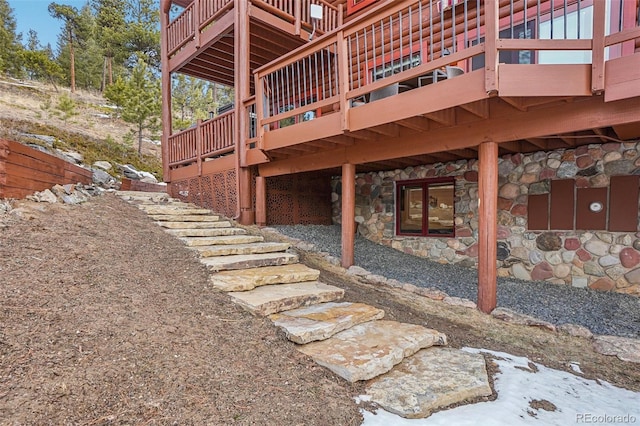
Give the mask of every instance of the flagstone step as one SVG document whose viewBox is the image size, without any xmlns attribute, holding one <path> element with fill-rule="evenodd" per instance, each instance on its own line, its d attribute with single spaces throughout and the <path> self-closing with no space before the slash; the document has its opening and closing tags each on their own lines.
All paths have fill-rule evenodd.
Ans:
<svg viewBox="0 0 640 426">
<path fill-rule="evenodd" d="M 196 229 L 217 228 L 232 227 L 231 223 L 228 221 L 204 221 L 194 222 L 186 221 L 188 222 L 178 221 L 174 222 L 168 221 L 162 221 L 157 223 L 158 225 L 165 228 L 174 229 Z"/>
<path fill-rule="evenodd" d="M 339 303 L 329 302 L 274 314 L 269 317 L 275 325 L 283 329 L 289 340 L 299 344 L 304 344 L 314 341 L 327 339 L 337 333 L 362 323 L 380 319 L 384 316 L 384 311 L 366 304 L 346 302 Z"/>
<path fill-rule="evenodd" d="M 264 316 L 309 305 L 338 300 L 342 298 L 344 294 L 343 289 L 316 281 L 306 281 L 308 282 L 261 286 L 249 291 L 237 292 L 232 292 L 228 293 L 231 297 L 233 302 L 237 303 L 255 314 Z"/>
<path fill-rule="evenodd" d="M 177 237 L 212 237 L 221 236 L 238 235 L 242 235 L 247 234 L 245 230 L 241 228 L 230 228 L 220 228 L 198 229 L 165 229 L 165 231 Z"/>
<path fill-rule="evenodd" d="M 263 254 L 235 255 L 203 258 L 199 260 L 212 271 L 236 270 L 241 269 L 268 266 L 286 265 L 298 262 L 298 256 L 293 254 L 285 253 L 265 253 Z"/>
<path fill-rule="evenodd" d="M 203 209 L 189 206 L 189 205 L 153 205 L 138 204 L 137 207 L 144 211 L 149 215 L 211 215 L 211 211 L 207 209 Z"/>
<path fill-rule="evenodd" d="M 208 257 L 252 254 L 285 252 L 291 245 L 287 243 L 269 242 L 258 242 L 258 243 L 224 245 L 198 246 L 193 248 L 198 251 L 201 257 Z"/>
<path fill-rule="evenodd" d="M 264 241 L 264 237 L 253 235 L 220 235 L 222 236 L 204 237 L 182 237 L 181 239 L 186 245 L 191 247 L 204 246 L 220 245 L 241 244 L 245 244 Z"/>
<path fill-rule="evenodd" d="M 164 192 L 154 192 L 132 191 L 117 191 L 116 194 L 127 201 L 144 201 L 161 202 L 165 202 L 168 200 L 173 200 L 168 193 Z"/>
<path fill-rule="evenodd" d="M 276 266 L 270 266 L 228 271 L 222 271 L 211 275 L 211 282 L 214 287 L 220 290 L 231 292 L 248 291 L 260 286 L 282 284 L 295 283 L 318 280 L 320 272 L 305 265 L 297 263 L 295 264 Z"/>
<path fill-rule="evenodd" d="M 490 386 L 484 358 L 481 354 L 474 354 L 451 348 L 432 347 L 420 351 L 404 360 L 389 372 L 372 380 L 367 386 L 366 394 L 372 397 L 372 401 L 388 411 L 406 418 L 422 418 L 427 417 L 436 410 L 474 398 L 491 395 L 492 391 Z"/>
<path fill-rule="evenodd" d="M 194 215 L 186 214 L 182 215 L 170 214 L 150 214 L 149 217 L 155 221 L 164 222 L 212 222 L 221 220 L 221 216 L 209 214 L 210 215 Z"/>
<path fill-rule="evenodd" d="M 346 380 L 352 382 L 363 380 L 368 380 L 387 372 L 404 359 L 422 349 L 432 346 L 446 344 L 446 336 L 438 331 L 416 325 L 385 320 L 379 320 L 360 324 L 339 333 L 326 340 L 309 343 L 297 349 L 309 356 L 317 363 L 327 368 Z"/>
</svg>

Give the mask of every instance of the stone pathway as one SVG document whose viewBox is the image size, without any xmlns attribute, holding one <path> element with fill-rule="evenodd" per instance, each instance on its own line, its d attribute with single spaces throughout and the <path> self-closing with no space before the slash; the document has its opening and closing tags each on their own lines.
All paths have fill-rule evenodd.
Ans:
<svg viewBox="0 0 640 426">
<path fill-rule="evenodd" d="M 375 403 L 387 410 L 408 418 L 427 417 L 435 410 L 476 397 L 491 395 L 484 358 L 480 355 L 444 347 L 447 341 L 445 334 L 421 326 L 384 320 L 384 311 L 365 304 L 341 302 L 345 290 L 318 281 L 320 272 L 298 263 L 298 256 L 289 252 L 289 244 L 265 242 L 261 236 L 250 235 L 242 228 L 234 226 L 230 221 L 207 210 L 169 198 L 167 194 L 120 191 L 118 195 L 147 213 L 152 220 L 199 254 L 201 261 L 211 272 L 212 287 L 229 295 L 231 300 L 256 315 L 268 316 L 302 352 L 349 382 L 368 380 L 367 392 Z"/>
</svg>

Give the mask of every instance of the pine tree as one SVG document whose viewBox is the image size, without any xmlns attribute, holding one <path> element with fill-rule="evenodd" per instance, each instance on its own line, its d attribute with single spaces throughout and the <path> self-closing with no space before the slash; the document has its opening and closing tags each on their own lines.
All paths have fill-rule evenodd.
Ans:
<svg viewBox="0 0 640 426">
<path fill-rule="evenodd" d="M 116 84 L 112 86 L 105 92 L 105 96 L 112 102 L 117 104 L 122 102 L 122 118 L 127 122 L 137 125 L 138 145 L 138 153 L 142 154 L 142 145 L 143 131 L 156 128 L 160 112 L 161 107 L 160 98 L 160 84 L 144 61 L 139 60 L 137 64 L 126 81 L 122 85 Z"/>
<path fill-rule="evenodd" d="M 130 53 L 129 62 L 135 65 L 139 59 L 141 59 L 159 73 L 161 60 L 160 55 L 159 6 L 158 0 L 127 0 L 128 29 L 126 47 Z"/>
<path fill-rule="evenodd" d="M 103 74 L 101 86 L 102 92 L 107 85 L 113 84 L 113 60 L 116 58 L 124 62 L 126 55 L 123 48 L 125 43 L 126 31 L 126 23 L 125 19 L 126 7 L 126 0 L 92 0 L 91 4 L 95 12 L 97 29 L 96 38 L 98 43 L 102 50 L 104 59 L 103 66 Z"/>
<path fill-rule="evenodd" d="M 21 50 L 20 37 L 16 33 L 16 22 L 13 14 L 13 10 L 9 5 L 7 0 L 0 0 L 0 73 L 6 73 L 15 77 L 19 77 L 21 72 L 20 55 Z"/>
</svg>

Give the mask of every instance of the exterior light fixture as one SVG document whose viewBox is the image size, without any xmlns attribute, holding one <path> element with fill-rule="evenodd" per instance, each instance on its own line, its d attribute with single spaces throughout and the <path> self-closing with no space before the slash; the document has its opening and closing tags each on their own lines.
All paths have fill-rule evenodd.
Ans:
<svg viewBox="0 0 640 426">
<path fill-rule="evenodd" d="M 602 203 L 598 201 L 594 201 L 589 204 L 589 210 L 594 213 L 598 213 L 602 211 L 604 206 L 603 205 Z"/>
</svg>

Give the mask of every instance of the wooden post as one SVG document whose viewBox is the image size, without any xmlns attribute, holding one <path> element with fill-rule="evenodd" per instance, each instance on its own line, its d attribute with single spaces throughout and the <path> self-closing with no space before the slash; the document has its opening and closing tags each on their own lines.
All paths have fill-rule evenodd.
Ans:
<svg viewBox="0 0 640 426">
<path fill-rule="evenodd" d="M 169 62 L 167 41 L 167 29 L 169 22 L 169 10 L 171 5 L 169 0 L 163 0 L 160 12 L 161 30 L 161 81 L 162 111 L 161 115 L 162 125 L 161 149 L 163 169 L 163 182 L 171 182 L 169 163 L 169 138 L 172 132 L 171 111 L 171 73 L 169 67 Z"/>
<path fill-rule="evenodd" d="M 294 25 L 295 31 L 295 35 L 300 35 L 301 33 L 301 23 L 302 19 L 301 17 L 302 9 L 301 0 L 295 0 L 294 3 L 294 18 L 295 20 Z"/>
<path fill-rule="evenodd" d="M 200 0 L 194 0 L 193 11 L 192 15 L 193 19 L 194 30 L 195 34 L 194 33 L 195 48 L 198 49 L 201 47 L 201 34 L 200 30 L 201 20 L 200 12 L 201 14 Z"/>
<path fill-rule="evenodd" d="M 494 94 L 498 92 L 498 58 L 497 41 L 499 37 L 499 0 L 486 0 L 484 5 L 486 25 L 485 26 L 485 88 L 487 93 Z"/>
<path fill-rule="evenodd" d="M 347 163 L 342 165 L 342 234 L 341 238 L 342 246 L 342 267 L 347 268 L 354 264 L 355 225 L 355 165 Z"/>
<path fill-rule="evenodd" d="M 267 225 L 267 213 L 266 190 L 266 178 L 257 175 L 256 180 L 256 224 L 261 227 Z"/>
<path fill-rule="evenodd" d="M 349 73 L 348 64 L 350 58 L 347 57 L 347 42 L 344 36 L 344 31 L 338 31 L 337 36 L 337 52 L 336 59 L 338 62 L 337 66 L 338 66 L 339 79 L 337 87 L 339 91 L 339 98 L 342 130 L 349 130 L 350 125 L 349 120 L 349 104 L 346 95 L 350 88 L 348 77 Z"/>
<path fill-rule="evenodd" d="M 479 145 L 479 204 L 478 209 L 479 215 L 478 256 L 479 254 L 478 269 L 478 309 L 488 314 L 496 307 L 497 293 L 497 271 L 496 267 L 497 255 L 497 206 L 498 184 L 498 144 L 494 142 L 485 142 Z"/>
<path fill-rule="evenodd" d="M 255 214 L 252 201 L 251 174 L 249 169 L 240 165 L 246 164 L 247 113 L 244 104 L 244 100 L 250 97 L 250 71 L 249 6 L 247 1 L 235 2 L 234 39 L 235 68 L 234 72 L 235 104 L 234 112 L 235 116 L 235 155 L 238 156 L 236 177 L 239 181 L 239 188 L 238 201 L 240 205 L 240 223 L 246 225 L 253 224 L 255 220 Z"/>
<path fill-rule="evenodd" d="M 198 173 L 198 177 L 202 176 L 202 156 L 203 148 L 202 150 L 203 139 L 203 135 L 202 120 L 197 118 L 196 125 L 196 157 Z"/>
<path fill-rule="evenodd" d="M 602 1 L 594 2 L 593 19 L 592 63 L 592 85 L 591 89 L 593 94 L 599 94 L 604 91 L 605 57 L 605 39 L 606 17 L 606 2 Z M 624 7 L 621 3 L 620 7 Z"/>
</svg>

